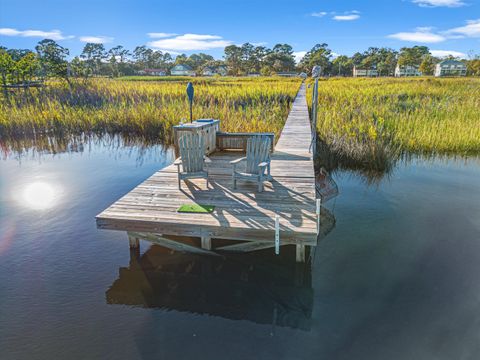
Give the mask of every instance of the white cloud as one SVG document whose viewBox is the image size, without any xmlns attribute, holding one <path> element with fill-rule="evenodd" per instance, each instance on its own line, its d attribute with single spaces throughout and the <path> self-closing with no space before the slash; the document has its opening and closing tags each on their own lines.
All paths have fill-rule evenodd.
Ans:
<svg viewBox="0 0 480 360">
<path fill-rule="evenodd" d="M 426 27 L 418 27 L 417 26 L 416 31 L 421 32 L 431 32 L 435 29 L 432 27 L 424 26 Z"/>
<path fill-rule="evenodd" d="M 293 54 L 295 58 L 296 63 L 299 63 L 305 55 L 306 55 L 307 51 L 297 51 L 299 52 L 294 52 Z"/>
<path fill-rule="evenodd" d="M 439 43 L 449 39 L 476 38 L 480 38 L 480 18 L 475 20 L 470 20 L 466 21 L 466 25 L 464 26 L 454 28 L 444 31 L 436 31 L 431 27 L 417 27 L 413 32 L 401 32 L 389 35 L 387 37 L 405 41 L 424 43 Z"/>
<path fill-rule="evenodd" d="M 252 43 L 251 44 L 251 45 L 259 47 L 257 46 L 265 46 L 269 43 L 267 42 L 254 42 Z"/>
<path fill-rule="evenodd" d="M 436 43 L 441 42 L 446 40 L 446 37 L 436 33 L 432 32 L 432 28 L 428 27 L 419 27 L 413 32 L 401 32 L 389 35 L 387 37 L 391 38 L 404 41 L 424 43 Z"/>
<path fill-rule="evenodd" d="M 81 42 L 90 43 L 101 44 L 108 43 L 113 41 L 113 39 L 112 37 L 102 36 L 81 36 L 80 39 Z"/>
<path fill-rule="evenodd" d="M 460 27 L 454 28 L 446 31 L 443 33 L 452 38 L 473 37 L 480 37 L 480 19 L 476 19 L 478 20 L 471 20 L 467 21 L 467 25 Z"/>
<path fill-rule="evenodd" d="M 219 48 L 223 48 L 227 46 L 232 44 L 232 42 L 224 39 L 220 36 L 214 35 L 192 34 L 185 34 L 169 38 L 163 39 L 149 42 L 148 45 L 154 48 L 165 49 L 169 51 L 182 51 L 205 50 L 209 50 Z"/>
<path fill-rule="evenodd" d="M 316 17 L 323 17 L 327 15 L 329 13 L 322 11 L 320 12 L 314 12 L 310 14 L 311 16 Z"/>
<path fill-rule="evenodd" d="M 353 14 L 349 15 L 337 15 L 333 17 L 334 20 L 339 21 L 351 21 L 356 20 L 360 18 L 360 16 L 356 14 Z"/>
<path fill-rule="evenodd" d="M 178 35 L 174 33 L 171 33 L 157 32 L 153 32 L 151 33 L 147 33 L 148 37 L 153 38 L 167 38 L 172 37 Z"/>
<path fill-rule="evenodd" d="M 193 34 L 188 33 L 183 35 L 176 37 L 179 38 L 187 40 L 211 40 L 222 39 L 222 37 L 221 36 L 213 35 Z"/>
<path fill-rule="evenodd" d="M 9 36 L 32 37 L 47 38 L 55 41 L 69 39 L 73 38 L 74 36 L 64 36 L 60 30 L 43 31 L 41 30 L 19 30 L 11 28 L 0 28 L 0 35 Z"/>
<path fill-rule="evenodd" d="M 356 10 L 351 10 L 353 11 L 348 11 L 341 14 L 337 14 L 336 12 L 324 12 L 326 11 L 315 12 L 311 13 L 310 16 L 315 17 L 319 17 L 319 18 L 323 17 L 327 15 L 331 15 L 333 20 L 338 21 L 351 21 L 356 20 L 360 18 L 360 12 Z"/>
<path fill-rule="evenodd" d="M 183 53 L 179 52 L 165 49 L 161 49 L 157 48 L 154 50 L 161 51 L 163 53 L 169 53 L 171 55 L 180 55 Z"/>
<path fill-rule="evenodd" d="M 413 0 L 412 2 L 417 4 L 422 7 L 460 7 L 466 5 L 462 0 Z"/>
<path fill-rule="evenodd" d="M 433 56 L 442 58 L 445 57 L 452 56 L 460 58 L 467 58 L 467 54 L 461 52 L 450 50 L 430 50 L 430 52 Z"/>
<path fill-rule="evenodd" d="M 346 12 L 342 15 L 336 15 L 331 19 L 338 21 L 352 21 L 356 20 L 360 18 L 360 12 L 356 10 L 351 10 L 353 11 Z"/>
</svg>

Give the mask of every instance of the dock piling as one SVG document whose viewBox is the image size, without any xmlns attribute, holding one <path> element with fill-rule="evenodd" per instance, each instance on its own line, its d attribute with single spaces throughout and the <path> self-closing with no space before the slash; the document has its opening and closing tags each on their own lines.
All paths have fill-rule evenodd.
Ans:
<svg viewBox="0 0 480 360">
<path fill-rule="evenodd" d="M 207 236 L 202 236 L 201 239 L 201 248 L 207 250 L 211 250 L 211 237 Z"/>
<path fill-rule="evenodd" d="M 129 241 L 129 245 L 131 249 L 139 248 L 139 239 L 136 237 L 132 235 L 128 234 Z"/>
</svg>

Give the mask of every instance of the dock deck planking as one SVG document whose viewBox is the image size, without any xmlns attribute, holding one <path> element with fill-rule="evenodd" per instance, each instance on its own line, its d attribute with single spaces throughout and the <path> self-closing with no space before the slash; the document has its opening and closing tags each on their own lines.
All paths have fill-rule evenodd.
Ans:
<svg viewBox="0 0 480 360">
<path fill-rule="evenodd" d="M 258 193 L 256 184 L 238 181 L 237 189 L 233 190 L 230 161 L 244 155 L 239 151 L 226 151 L 216 152 L 210 155 L 209 174 L 210 187 L 207 191 L 205 179 L 198 179 L 182 182 L 182 189 L 178 190 L 176 166 L 172 165 L 158 171 L 97 216 L 97 227 L 106 229 L 174 235 L 205 237 L 247 241 L 275 242 L 275 215 L 280 217 L 280 243 L 285 244 L 316 245 L 317 233 L 317 222 L 315 198 L 315 183 L 313 163 L 309 150 L 311 139 L 310 121 L 305 96 L 305 85 L 302 84 L 271 158 L 272 182 L 266 182 L 264 192 Z M 193 202 L 215 206 L 215 212 L 208 214 L 199 214 L 177 213 L 177 209 L 184 204 Z"/>
</svg>

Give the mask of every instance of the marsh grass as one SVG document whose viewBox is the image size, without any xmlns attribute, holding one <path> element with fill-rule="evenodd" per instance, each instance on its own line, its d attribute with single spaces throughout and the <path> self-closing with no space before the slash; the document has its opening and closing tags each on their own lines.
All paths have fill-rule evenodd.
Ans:
<svg viewBox="0 0 480 360">
<path fill-rule="evenodd" d="M 0 98 L 0 146 L 4 152 L 11 150 L 22 152 L 31 148 L 51 152 L 75 149 L 90 138 L 107 139 L 111 137 L 130 143 L 151 145 L 161 143 L 172 144 L 172 126 L 189 117 L 185 87 L 190 80 L 195 86 L 194 118 L 220 118 L 222 130 L 234 132 L 275 132 L 278 138 L 301 82 L 297 79 L 273 77 L 269 78 L 243 78 L 133 77 L 117 79 L 95 79 L 75 82 L 72 89 L 62 82 L 49 82 L 45 88 L 16 93 L 8 99 Z M 405 79 L 380 78 L 374 79 L 346 79 L 320 80 L 317 157 L 317 164 L 331 170 L 340 168 L 358 171 L 372 178 L 380 177 L 391 171 L 399 160 L 414 156 L 467 156 L 480 154 L 480 79 L 468 78 L 435 79 L 427 78 Z M 311 86 L 307 98 L 311 107 Z"/>
<path fill-rule="evenodd" d="M 390 78 L 360 79 L 345 78 L 319 81 L 319 106 L 317 128 L 319 137 L 318 156 L 328 169 L 343 168 L 382 173 L 390 171 L 399 159 L 411 155 L 431 156 L 442 155 L 470 156 L 480 154 L 480 79 L 468 78 L 452 78 L 442 79 L 422 78 L 394 79 Z M 308 99 L 310 104 L 312 87 L 310 87 Z"/>
<path fill-rule="evenodd" d="M 137 81 L 102 79 L 76 82 L 71 89 L 63 82 L 49 82 L 46 87 L 16 94 L 8 100 L 3 98 L 0 107 L 0 138 L 5 139 L 28 139 L 49 139 L 53 137 L 66 138 L 83 134 L 101 136 L 105 134 L 122 136 L 126 138 L 137 137 L 149 142 L 170 144 L 172 140 L 172 126 L 189 117 L 189 108 L 184 85 L 189 81 L 194 81 L 195 97 L 193 111 L 193 118 L 212 118 L 221 119 L 222 130 L 235 132 L 246 131 L 272 131 L 278 135 L 286 120 L 290 106 L 302 81 L 295 79 L 271 78 L 249 79 L 227 78 L 181 78 L 178 82 L 164 81 Z"/>
</svg>

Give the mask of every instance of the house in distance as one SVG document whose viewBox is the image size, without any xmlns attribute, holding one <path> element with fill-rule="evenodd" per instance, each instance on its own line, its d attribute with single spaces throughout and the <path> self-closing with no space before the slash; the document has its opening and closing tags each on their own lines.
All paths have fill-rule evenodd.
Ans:
<svg viewBox="0 0 480 360">
<path fill-rule="evenodd" d="M 452 59 L 448 59 L 442 61 L 436 65 L 434 74 L 436 77 L 455 76 L 466 76 L 467 71 L 467 67 L 464 62 L 457 60 Z"/>
<path fill-rule="evenodd" d="M 214 75 L 222 76 L 226 76 L 228 71 L 227 72 L 227 68 L 224 66 L 219 66 L 215 67 L 205 67 L 202 73 L 203 76 L 216 76 Z"/>
<path fill-rule="evenodd" d="M 422 72 L 419 71 L 419 66 L 417 65 L 401 65 L 397 64 L 395 70 L 395 77 L 405 77 L 418 76 L 422 76 Z"/>
<path fill-rule="evenodd" d="M 283 77 L 297 77 L 300 75 L 296 72 L 279 72 L 275 74 L 278 76 Z"/>
<path fill-rule="evenodd" d="M 180 64 L 175 66 L 171 69 L 171 75 L 174 76 L 194 76 L 196 75 L 194 70 L 188 65 L 184 64 Z"/>
<path fill-rule="evenodd" d="M 372 67 L 368 69 L 366 68 L 360 68 L 356 66 L 354 66 L 353 71 L 353 76 L 356 77 L 376 77 L 378 76 L 378 72 L 376 68 L 376 66 L 372 66 Z"/>
</svg>

